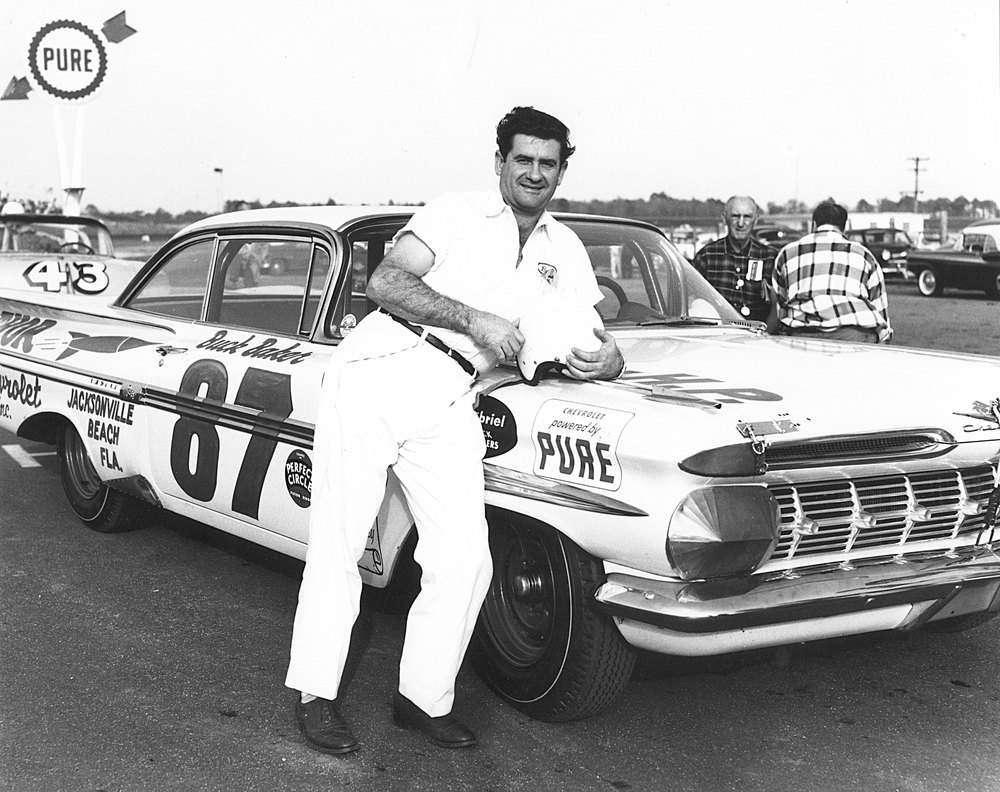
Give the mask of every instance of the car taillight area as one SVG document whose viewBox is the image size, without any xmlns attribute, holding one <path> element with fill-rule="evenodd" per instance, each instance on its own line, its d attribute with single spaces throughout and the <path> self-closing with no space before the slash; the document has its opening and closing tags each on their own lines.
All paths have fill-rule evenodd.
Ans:
<svg viewBox="0 0 1000 792">
<path fill-rule="evenodd" d="M 724 577 L 750 573 L 770 555 L 778 536 L 778 503 L 770 491 L 764 487 L 751 485 L 723 485 L 700 488 L 689 493 L 675 510 L 670 520 L 666 544 L 667 557 L 682 579 L 689 580 Z"/>
</svg>

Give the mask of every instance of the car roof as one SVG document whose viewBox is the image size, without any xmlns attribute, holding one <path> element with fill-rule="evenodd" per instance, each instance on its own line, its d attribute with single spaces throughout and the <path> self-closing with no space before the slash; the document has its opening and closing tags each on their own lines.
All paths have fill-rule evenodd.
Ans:
<svg viewBox="0 0 1000 792">
<path fill-rule="evenodd" d="M 185 228 L 184 232 L 199 230 L 203 228 L 246 223 L 289 222 L 302 222 L 339 229 L 360 219 L 390 215 L 410 215 L 420 207 L 413 205 L 408 206 L 396 205 L 321 205 L 311 206 L 279 207 L 244 210 L 215 215 L 196 221 Z"/>
<path fill-rule="evenodd" d="M 88 225 L 103 228 L 107 230 L 107 226 L 101 221 L 93 217 L 56 214 L 41 214 L 31 213 L 17 214 L 9 213 L 0 215 L 0 223 L 7 224 L 25 224 L 40 223 L 74 225 Z"/>
<path fill-rule="evenodd" d="M 287 223 L 306 223 L 339 231 L 360 220 L 371 218 L 381 218 L 389 216 L 410 216 L 422 205 L 344 205 L 280 207 L 244 210 L 215 215 L 194 222 L 180 230 L 177 236 L 212 228 L 248 224 Z M 662 230 L 645 221 L 599 215 L 551 212 L 557 219 L 592 220 L 602 221 L 611 220 L 621 223 L 649 228 L 663 234 Z"/>
</svg>

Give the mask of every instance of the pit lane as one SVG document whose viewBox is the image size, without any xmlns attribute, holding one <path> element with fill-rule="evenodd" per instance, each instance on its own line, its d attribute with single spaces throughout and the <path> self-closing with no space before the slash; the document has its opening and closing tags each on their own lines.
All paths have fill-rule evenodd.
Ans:
<svg viewBox="0 0 1000 792">
<path fill-rule="evenodd" d="M 713 659 L 679 660 L 645 657 L 625 696 L 613 709 L 580 723 L 538 724 L 503 704 L 465 667 L 459 678 L 457 713 L 480 732 L 481 747 L 469 752 L 442 751 L 391 725 L 390 709 L 404 621 L 393 598 L 367 596 L 356 632 L 354 658 L 347 672 L 344 710 L 363 745 L 360 754 L 340 759 L 306 749 L 298 734 L 283 681 L 301 563 L 188 521 L 166 516 L 137 533 L 100 535 L 82 527 L 64 502 L 51 449 L 0 431 L 0 445 L 18 447 L 19 453 L 0 453 L 3 501 L 0 520 L 0 789 L 33 792 L 71 790 L 452 790 L 667 790 L 1000 790 L 998 650 L 1000 619 L 960 635 L 889 634 Z M 999 305 L 967 292 L 927 300 L 909 283 L 890 283 L 890 310 L 898 344 L 991 353 L 1000 348 Z M 997 381 L 983 383 L 984 395 L 997 395 Z"/>
</svg>

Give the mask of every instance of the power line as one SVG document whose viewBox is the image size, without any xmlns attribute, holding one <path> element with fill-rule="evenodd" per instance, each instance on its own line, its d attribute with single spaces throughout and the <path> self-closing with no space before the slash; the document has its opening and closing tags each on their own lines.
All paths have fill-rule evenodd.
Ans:
<svg viewBox="0 0 1000 792">
<path fill-rule="evenodd" d="M 920 165 L 922 161 L 925 162 L 930 158 L 917 156 L 907 158 L 915 164 L 913 168 L 914 174 L 913 209 L 914 213 L 919 213 L 919 196 L 921 192 L 919 188 L 919 176 L 921 169 Z"/>
</svg>

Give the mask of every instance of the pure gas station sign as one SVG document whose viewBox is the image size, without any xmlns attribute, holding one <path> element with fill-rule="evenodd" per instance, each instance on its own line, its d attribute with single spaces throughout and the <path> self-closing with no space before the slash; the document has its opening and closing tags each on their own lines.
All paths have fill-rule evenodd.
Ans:
<svg viewBox="0 0 1000 792">
<path fill-rule="evenodd" d="M 46 24 L 34 36 L 29 47 L 28 65 L 38 87 L 53 98 L 69 100 L 86 98 L 99 87 L 107 72 L 107 53 L 103 41 L 84 24 L 70 20 L 61 20 Z"/>
</svg>

